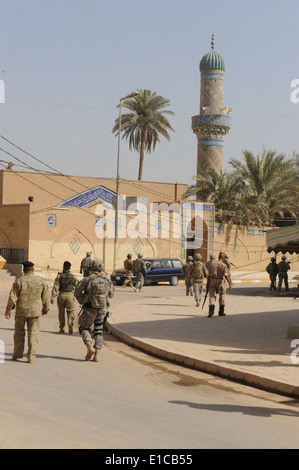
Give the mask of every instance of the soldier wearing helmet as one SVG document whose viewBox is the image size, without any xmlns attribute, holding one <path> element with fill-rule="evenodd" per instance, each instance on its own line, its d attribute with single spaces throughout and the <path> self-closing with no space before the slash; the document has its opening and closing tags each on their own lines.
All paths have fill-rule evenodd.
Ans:
<svg viewBox="0 0 299 470">
<path fill-rule="evenodd" d="M 209 260 L 206 264 L 205 266 L 208 271 L 212 263 L 216 261 L 215 256 L 214 254 L 211 254 L 209 258 Z"/>
<path fill-rule="evenodd" d="M 232 290 L 232 284 L 230 276 L 227 265 L 225 262 L 226 258 L 226 254 L 222 252 L 219 253 L 218 261 L 211 264 L 208 274 L 209 305 L 209 312 L 208 317 L 212 317 L 214 315 L 217 293 L 219 296 L 219 309 L 218 316 L 225 316 L 224 309 L 225 311 L 225 304 L 226 282 L 228 282 L 229 286 L 229 290 Z"/>
<path fill-rule="evenodd" d="M 288 278 L 288 270 L 290 270 L 290 262 L 286 262 L 286 257 L 284 254 L 281 258 L 281 260 L 278 264 L 278 292 L 281 292 L 282 285 L 283 281 L 285 286 L 285 291 L 289 291 Z"/>
<path fill-rule="evenodd" d="M 142 288 L 145 282 L 146 274 L 146 267 L 145 262 L 144 262 L 142 253 L 138 253 L 138 257 L 134 260 L 133 265 L 133 272 L 136 277 L 136 284 L 134 290 L 135 292 L 139 292 L 142 291 Z"/>
<path fill-rule="evenodd" d="M 188 256 L 187 261 L 183 266 L 182 271 L 185 275 L 185 276 L 186 296 L 193 295 L 193 289 L 192 274 L 193 258 L 192 256 Z"/>
<path fill-rule="evenodd" d="M 129 283 L 129 286 L 133 288 L 132 277 L 133 268 L 133 264 L 132 255 L 130 254 L 128 254 L 126 259 L 124 262 L 124 266 L 126 278 L 123 284 L 123 287 L 126 287 Z"/>
<path fill-rule="evenodd" d="M 272 257 L 269 264 L 267 265 L 266 270 L 269 275 L 270 281 L 270 291 L 272 291 L 272 288 L 275 292 L 277 290 L 276 285 L 276 280 L 278 272 L 278 265 L 277 265 L 275 257 Z"/>
<path fill-rule="evenodd" d="M 59 324 L 59 332 L 64 334 L 65 330 L 65 318 L 67 315 L 67 322 L 69 335 L 73 333 L 74 316 L 75 308 L 75 302 L 74 293 L 75 287 L 79 281 L 75 275 L 70 272 L 71 264 L 69 261 L 65 261 L 63 265 L 63 272 L 58 274 L 54 282 L 51 295 L 51 304 L 54 304 L 54 298 L 57 297 L 58 314 Z"/>
<path fill-rule="evenodd" d="M 86 257 L 83 259 L 82 260 L 80 266 L 80 273 L 83 274 L 84 277 L 88 276 L 90 273 L 92 260 L 91 255 L 93 254 L 89 251 L 87 252 L 86 253 Z"/>
<path fill-rule="evenodd" d="M 99 351 L 102 349 L 104 324 L 108 314 L 109 298 L 113 296 L 113 285 L 109 276 L 104 271 L 104 265 L 102 260 L 95 258 L 92 262 L 91 267 L 92 271 L 90 275 L 82 279 L 77 285 L 74 292 L 75 297 L 82 306 L 82 312 L 79 318 L 79 332 L 87 349 L 85 360 L 90 360 L 93 356 L 93 361 L 99 362 Z M 93 325 L 94 346 L 92 343 L 91 329 Z"/>
<path fill-rule="evenodd" d="M 194 262 L 192 268 L 191 275 L 192 273 L 192 278 L 194 297 L 196 303 L 196 307 L 200 307 L 201 295 L 203 286 L 203 282 L 204 278 L 207 278 L 208 274 L 208 272 L 206 268 L 204 263 L 201 262 L 202 257 L 200 253 L 196 253 L 194 257 Z"/>
</svg>

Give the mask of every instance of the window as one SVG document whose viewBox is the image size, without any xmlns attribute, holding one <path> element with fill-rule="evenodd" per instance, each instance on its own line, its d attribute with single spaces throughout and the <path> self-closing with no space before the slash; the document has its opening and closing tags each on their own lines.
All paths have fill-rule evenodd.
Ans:
<svg viewBox="0 0 299 470">
<path fill-rule="evenodd" d="M 166 269 L 164 268 L 168 269 L 173 267 L 171 260 L 162 260 L 162 268 L 163 268 Z"/>
<path fill-rule="evenodd" d="M 176 268 L 182 268 L 182 264 L 180 260 L 173 260 L 172 263 L 173 261 L 173 266 Z"/>
</svg>

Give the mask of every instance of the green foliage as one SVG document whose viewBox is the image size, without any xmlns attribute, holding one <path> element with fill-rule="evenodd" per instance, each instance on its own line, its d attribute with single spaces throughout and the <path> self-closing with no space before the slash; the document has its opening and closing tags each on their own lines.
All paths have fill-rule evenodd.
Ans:
<svg viewBox="0 0 299 470">
<path fill-rule="evenodd" d="M 196 177 L 196 184 L 189 187 L 186 196 L 195 196 L 199 201 L 215 203 L 216 221 L 223 224 L 227 224 L 228 228 L 234 225 L 245 228 L 250 225 L 263 226 L 275 225 L 280 220 L 286 218 L 295 220 L 299 215 L 299 196 L 298 173 L 299 164 L 298 155 L 294 154 L 292 158 L 287 159 L 284 155 L 279 155 L 272 151 L 264 151 L 259 155 L 255 156 L 245 149 L 242 161 L 233 159 L 229 162 L 234 170 L 229 173 L 225 172 L 219 174 L 212 170 L 208 174 L 208 180 L 201 176 Z"/>
<path fill-rule="evenodd" d="M 123 101 L 122 106 L 131 111 L 121 116 L 121 127 L 122 137 L 129 141 L 129 146 L 130 150 L 135 150 L 139 152 L 139 165 L 138 180 L 142 179 L 144 155 L 145 152 L 149 153 L 155 150 L 156 145 L 160 140 L 160 134 L 170 141 L 170 137 L 168 130 L 174 131 L 164 114 L 173 115 L 174 113 L 166 108 L 170 104 L 168 99 L 166 99 L 156 93 L 149 90 L 138 90 L 138 95 Z M 115 122 L 112 132 L 118 135 L 119 129 L 119 117 Z"/>
</svg>

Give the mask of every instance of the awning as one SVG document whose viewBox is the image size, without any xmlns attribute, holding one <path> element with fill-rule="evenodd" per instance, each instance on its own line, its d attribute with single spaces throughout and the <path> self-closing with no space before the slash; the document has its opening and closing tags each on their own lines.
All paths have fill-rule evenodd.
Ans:
<svg viewBox="0 0 299 470">
<path fill-rule="evenodd" d="M 296 225 L 270 230 L 266 232 L 266 238 L 267 250 L 269 253 L 273 251 L 276 253 L 280 252 L 285 253 L 299 253 L 299 224 Z"/>
</svg>

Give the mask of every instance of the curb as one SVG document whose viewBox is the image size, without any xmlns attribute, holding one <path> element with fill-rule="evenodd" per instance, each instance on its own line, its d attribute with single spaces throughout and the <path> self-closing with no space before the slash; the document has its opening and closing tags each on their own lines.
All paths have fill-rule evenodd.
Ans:
<svg viewBox="0 0 299 470">
<path fill-rule="evenodd" d="M 165 350 L 148 344 L 133 337 L 131 337 L 122 331 L 112 326 L 107 320 L 106 325 L 107 330 L 115 337 L 119 339 L 123 342 L 145 353 L 166 361 L 174 363 L 184 367 L 196 370 L 200 372 L 206 373 L 258 389 L 268 392 L 273 393 L 291 398 L 299 399 L 299 387 L 276 381 L 258 376 L 258 375 L 240 371 L 224 366 L 220 366 L 212 362 L 204 361 Z"/>
</svg>

